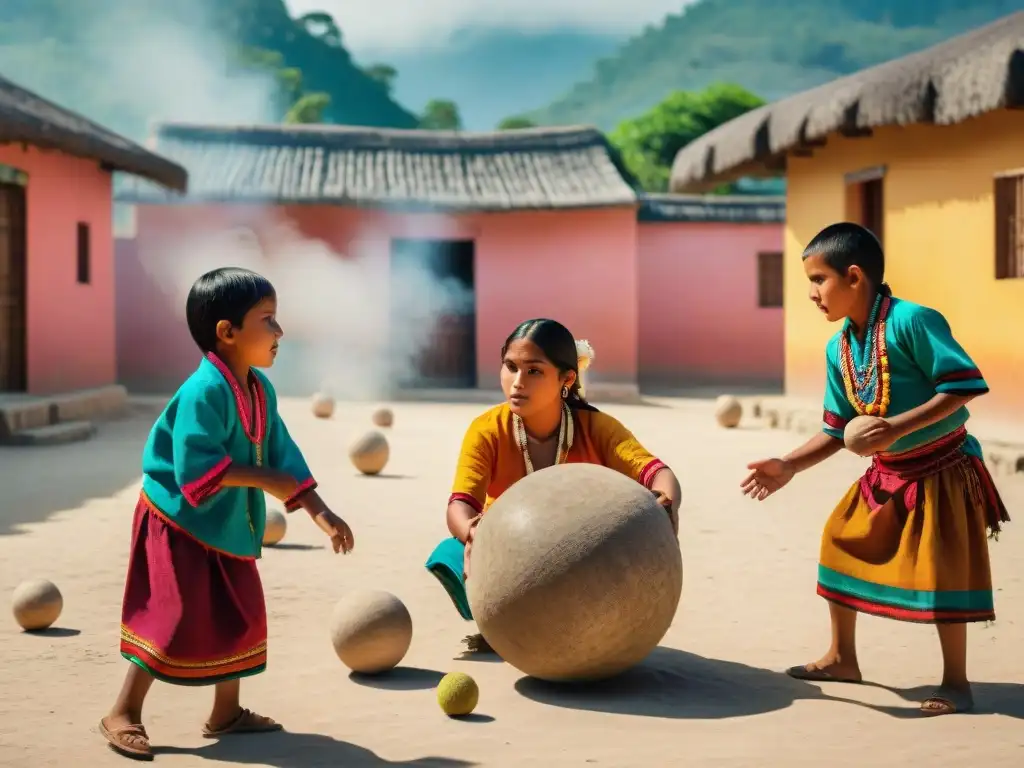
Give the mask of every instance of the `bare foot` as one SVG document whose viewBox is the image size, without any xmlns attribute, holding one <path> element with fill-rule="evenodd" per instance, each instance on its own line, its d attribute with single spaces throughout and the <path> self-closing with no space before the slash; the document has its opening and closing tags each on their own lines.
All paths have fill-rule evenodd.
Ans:
<svg viewBox="0 0 1024 768">
<path fill-rule="evenodd" d="M 819 682 L 829 682 L 862 683 L 862 674 L 856 661 L 850 662 L 827 656 L 818 661 L 793 667 L 787 670 L 788 675 L 797 679 Z"/>
</svg>

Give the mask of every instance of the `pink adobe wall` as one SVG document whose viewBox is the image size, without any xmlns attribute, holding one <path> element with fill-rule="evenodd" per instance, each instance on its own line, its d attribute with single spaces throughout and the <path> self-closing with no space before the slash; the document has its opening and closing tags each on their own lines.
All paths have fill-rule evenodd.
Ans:
<svg viewBox="0 0 1024 768">
<path fill-rule="evenodd" d="M 782 250 L 783 230 L 782 224 L 678 222 L 640 222 L 638 229 L 640 289 L 639 314 L 639 362 L 641 385 L 678 386 L 723 383 L 781 386 L 784 368 L 783 309 L 758 307 L 757 252 Z"/>
<path fill-rule="evenodd" d="M 475 274 L 478 384 L 484 388 L 498 385 L 500 344 L 519 322 L 535 316 L 551 316 L 563 322 L 578 336 L 590 339 L 598 354 L 591 380 L 635 384 L 637 377 L 638 306 L 636 212 L 633 207 L 601 210 L 458 215 L 410 214 L 328 206 L 297 206 L 269 208 L 234 206 L 138 206 L 135 241 L 119 241 L 117 262 L 119 378 L 130 385 L 148 389 L 172 387 L 194 368 L 197 354 L 184 324 L 183 308 L 174 304 L 142 266 L 141 261 L 172 258 L 186 250 L 188 237 L 241 225 L 257 231 L 271 251 L 275 225 L 285 219 L 304 236 L 326 242 L 338 253 L 362 256 L 379 285 L 380 296 L 386 297 L 388 286 L 388 260 L 392 238 L 474 239 L 476 246 Z M 366 318 L 367 344 L 387 344 L 388 301 L 381 300 L 379 316 Z"/>
<path fill-rule="evenodd" d="M 113 384 L 116 380 L 116 366 L 112 218 L 112 177 L 97 162 L 30 147 L 0 144 L 0 163 L 18 168 L 29 175 L 27 190 L 27 305 L 28 391 L 33 394 L 46 394 Z M 77 284 L 77 222 L 88 222 L 91 230 L 91 284 Z"/>
</svg>

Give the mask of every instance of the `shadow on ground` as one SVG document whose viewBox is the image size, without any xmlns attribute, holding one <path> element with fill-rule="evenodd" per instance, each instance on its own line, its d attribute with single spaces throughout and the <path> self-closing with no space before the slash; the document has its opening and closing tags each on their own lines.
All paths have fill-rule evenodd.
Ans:
<svg viewBox="0 0 1024 768">
<path fill-rule="evenodd" d="M 18 526 L 45 521 L 49 516 L 60 511 L 78 508 L 91 499 L 108 497 L 141 480 L 141 454 L 153 421 L 161 413 L 158 405 L 132 403 L 123 417 L 97 422 L 97 434 L 88 441 L 52 446 L 0 447 L 0 485 L 4 490 L 3 503 L 0 507 L 0 535 L 18 534 Z M 134 504 L 127 502 L 126 517 L 130 519 Z"/>
<path fill-rule="evenodd" d="M 387 690 L 421 690 L 435 688 L 445 674 L 435 670 L 413 667 L 400 667 L 378 674 L 364 674 L 353 672 L 349 674 L 349 679 L 353 682 L 363 686 Z"/>
<path fill-rule="evenodd" d="M 972 682 L 974 706 L 969 715 L 999 715 L 1024 720 L 1024 684 L 1019 683 Z M 920 686 L 909 688 L 899 688 L 873 683 L 864 684 L 892 692 L 909 703 L 905 707 L 870 704 L 830 695 L 833 700 L 856 704 L 899 719 L 920 719 L 922 716 L 919 705 L 935 693 L 936 686 Z"/>
<path fill-rule="evenodd" d="M 426 757 L 409 760 L 390 761 L 365 748 L 324 735 L 281 731 L 273 733 L 236 737 L 229 736 L 202 747 L 153 747 L 154 755 L 189 755 L 211 761 L 243 765 L 274 766 L 278 768 L 376 768 L 380 766 L 418 766 L 424 768 L 456 768 L 476 764 L 454 758 Z"/>
<path fill-rule="evenodd" d="M 518 679 L 514 688 L 527 699 L 553 706 L 607 713 L 671 719 L 719 719 L 757 715 L 787 708 L 797 700 L 829 698 L 818 688 L 780 673 L 729 661 L 707 658 L 671 648 L 659 647 L 640 665 L 613 679 L 587 684 L 552 684 L 528 677 Z"/>
<path fill-rule="evenodd" d="M 23 634 L 29 636 L 44 638 L 62 638 L 75 637 L 81 635 L 81 630 L 63 627 L 52 627 L 42 630 L 24 630 Z"/>
</svg>

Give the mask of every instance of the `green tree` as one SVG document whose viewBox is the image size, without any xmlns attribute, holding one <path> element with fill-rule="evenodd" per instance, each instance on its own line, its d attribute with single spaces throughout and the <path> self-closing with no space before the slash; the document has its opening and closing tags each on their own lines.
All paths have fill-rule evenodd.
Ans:
<svg viewBox="0 0 1024 768">
<path fill-rule="evenodd" d="M 397 71 L 393 66 L 382 63 L 378 63 L 369 66 L 363 69 L 364 74 L 373 80 L 381 84 L 389 94 L 392 92 L 395 80 L 397 76 Z"/>
<path fill-rule="evenodd" d="M 461 130 L 463 125 L 457 105 L 453 101 L 439 99 L 435 99 L 428 102 L 420 118 L 420 128 L 432 130 Z"/>
<path fill-rule="evenodd" d="M 499 131 L 523 129 L 536 127 L 536 123 L 528 118 L 519 116 L 512 116 L 504 119 L 498 124 L 497 128 Z"/>
<path fill-rule="evenodd" d="M 765 103 L 761 98 L 735 84 L 715 84 L 700 92 L 676 91 L 650 110 L 636 118 L 624 121 L 609 136 L 610 141 L 619 149 L 624 163 L 647 192 L 667 191 L 672 164 L 678 151 L 692 141 L 716 127 Z"/>
<path fill-rule="evenodd" d="M 285 124 L 306 124 L 323 122 L 323 114 L 330 104 L 331 100 L 329 94 L 319 92 L 305 94 L 294 103 L 285 116 L 284 120 Z"/>
</svg>

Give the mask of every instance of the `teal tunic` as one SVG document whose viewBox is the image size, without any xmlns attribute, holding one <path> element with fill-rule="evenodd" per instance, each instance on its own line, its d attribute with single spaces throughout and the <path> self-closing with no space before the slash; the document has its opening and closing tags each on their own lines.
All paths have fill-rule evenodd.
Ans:
<svg viewBox="0 0 1024 768">
<path fill-rule="evenodd" d="M 250 408 L 237 381 L 219 359 L 209 354 L 170 400 L 152 428 L 143 453 L 143 493 L 160 513 L 207 547 L 239 557 L 260 558 L 266 519 L 265 494 L 260 489 L 220 486 L 230 466 L 265 466 L 286 472 L 299 482 L 299 491 L 284 503 L 289 512 L 299 506 L 301 495 L 317 487 L 308 467 L 279 414 L 276 392 L 264 374 L 252 369 L 249 381 L 251 400 L 255 407 Z"/>
<path fill-rule="evenodd" d="M 886 320 L 885 337 L 890 374 L 890 401 L 886 416 L 899 415 L 926 403 L 938 393 L 978 395 L 988 392 L 988 386 L 974 362 L 956 340 L 945 317 L 936 310 L 893 297 Z M 847 398 L 840 362 L 840 340 L 848 332 L 853 359 L 860 362 L 864 346 L 851 331 L 851 321 L 847 319 L 842 329 L 829 340 L 826 349 L 827 382 L 824 403 L 823 432 L 841 440 L 845 425 L 859 414 Z M 952 414 L 899 439 L 887 451 L 903 452 L 929 443 L 961 427 L 969 418 L 968 408 L 962 407 Z M 976 439 L 969 435 L 965 448 L 966 452 L 981 457 L 981 449 Z"/>
</svg>

